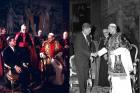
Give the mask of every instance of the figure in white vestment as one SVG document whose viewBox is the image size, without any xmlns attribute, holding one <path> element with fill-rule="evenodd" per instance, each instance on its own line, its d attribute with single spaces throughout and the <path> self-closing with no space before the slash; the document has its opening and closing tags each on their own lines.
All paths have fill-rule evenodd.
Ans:
<svg viewBox="0 0 140 93">
<path fill-rule="evenodd" d="M 99 51 L 96 53 L 100 56 L 101 56 L 106 53 L 108 53 L 109 57 L 108 64 L 108 70 L 109 78 L 111 82 L 111 86 L 112 88 L 111 93 L 132 93 L 132 90 L 130 76 L 130 72 L 134 71 L 133 70 L 133 67 L 131 58 L 129 49 L 131 48 L 129 42 L 125 39 L 127 38 L 123 37 L 122 33 L 118 32 L 117 33 L 117 28 L 116 24 L 112 23 L 110 25 L 109 23 L 108 29 L 111 35 L 111 37 L 109 39 L 107 46 L 107 48 L 103 48 Z"/>
</svg>

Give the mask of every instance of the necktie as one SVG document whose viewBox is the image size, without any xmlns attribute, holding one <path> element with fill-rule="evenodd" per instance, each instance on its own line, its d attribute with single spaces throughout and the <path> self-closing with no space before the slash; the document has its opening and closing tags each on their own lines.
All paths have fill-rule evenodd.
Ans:
<svg viewBox="0 0 140 93">
<path fill-rule="evenodd" d="M 15 51 L 16 50 L 12 47 L 11 47 L 13 51 L 14 53 Z"/>
<path fill-rule="evenodd" d="M 87 38 L 87 36 L 85 36 L 86 42 L 88 45 L 89 47 L 89 42 Z"/>
</svg>

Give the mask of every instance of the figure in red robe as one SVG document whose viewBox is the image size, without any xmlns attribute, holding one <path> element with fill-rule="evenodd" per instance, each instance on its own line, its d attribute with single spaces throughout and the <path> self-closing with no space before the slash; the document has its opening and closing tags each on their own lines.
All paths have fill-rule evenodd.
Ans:
<svg viewBox="0 0 140 93">
<path fill-rule="evenodd" d="M 29 63 L 33 66 L 36 66 L 36 64 L 34 60 L 36 60 L 36 54 L 34 48 L 34 44 L 33 40 L 31 36 L 27 31 L 27 28 L 25 24 L 24 23 L 21 27 L 21 31 L 17 33 L 15 37 L 16 43 L 17 46 L 15 47 L 19 50 L 20 56 L 20 57 L 22 60 L 23 61 L 27 63 Z"/>
<path fill-rule="evenodd" d="M 42 65 L 41 68 L 42 72 L 44 69 L 42 68 L 45 68 L 45 74 L 46 74 L 45 76 L 47 81 L 50 81 L 52 83 L 59 84 L 59 85 L 63 84 L 63 80 L 64 82 L 63 77 L 64 79 L 62 72 L 63 67 L 62 52 L 62 48 L 58 41 L 56 40 L 55 39 L 54 35 L 53 33 L 49 33 L 48 35 L 48 39 L 47 40 L 43 42 L 41 51 L 40 56 L 43 60 L 40 62 L 43 63 L 43 67 Z"/>
<path fill-rule="evenodd" d="M 27 65 L 28 68 L 32 76 L 33 80 L 35 80 L 35 82 L 39 83 L 40 81 L 40 76 L 39 71 L 37 67 L 38 67 L 37 64 L 37 58 L 34 46 L 34 44 L 33 40 L 31 36 L 27 31 L 27 28 L 25 24 L 24 23 L 21 27 L 21 31 L 17 33 L 15 37 L 17 47 L 16 45 L 16 48 L 19 53 L 20 60 L 26 65 Z"/>
<path fill-rule="evenodd" d="M 4 74 L 3 65 L 4 62 L 3 61 L 2 55 L 1 55 L 3 50 L 7 45 L 7 41 L 6 40 L 7 36 L 6 32 L 7 32 L 5 28 L 0 28 L 0 76 L 1 78 Z"/>
</svg>

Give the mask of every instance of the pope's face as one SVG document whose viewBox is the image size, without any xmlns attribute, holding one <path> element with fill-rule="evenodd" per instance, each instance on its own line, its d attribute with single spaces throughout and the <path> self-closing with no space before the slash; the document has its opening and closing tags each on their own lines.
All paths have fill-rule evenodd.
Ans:
<svg viewBox="0 0 140 93">
<path fill-rule="evenodd" d="M 49 42 L 52 42 L 54 40 L 54 36 L 50 35 L 48 37 Z"/>
<path fill-rule="evenodd" d="M 116 32 L 116 27 L 110 26 L 109 25 L 108 30 L 110 34 L 115 34 Z"/>
</svg>

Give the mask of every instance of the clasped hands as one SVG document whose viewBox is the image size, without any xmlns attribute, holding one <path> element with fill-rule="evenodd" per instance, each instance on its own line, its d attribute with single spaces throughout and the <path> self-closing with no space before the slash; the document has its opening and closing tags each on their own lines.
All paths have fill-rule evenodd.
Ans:
<svg viewBox="0 0 140 93">
<path fill-rule="evenodd" d="M 47 58 L 48 57 L 46 53 L 45 55 L 42 51 L 40 54 L 40 58 Z M 62 56 L 62 52 L 60 52 L 56 54 L 55 57 L 57 57 L 57 58 Z"/>
<path fill-rule="evenodd" d="M 40 53 L 40 58 L 46 58 L 46 55 L 44 53 Z"/>
</svg>

